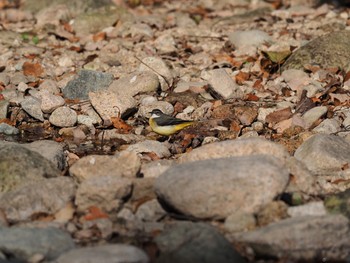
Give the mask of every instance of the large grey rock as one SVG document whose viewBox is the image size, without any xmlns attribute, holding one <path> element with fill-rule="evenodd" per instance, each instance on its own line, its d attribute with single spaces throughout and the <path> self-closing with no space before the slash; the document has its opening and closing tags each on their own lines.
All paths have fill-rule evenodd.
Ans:
<svg viewBox="0 0 350 263">
<path fill-rule="evenodd" d="M 77 78 L 71 81 L 64 87 L 62 91 L 64 96 L 69 99 L 88 99 L 89 92 L 107 89 L 108 86 L 112 83 L 113 79 L 113 75 L 108 73 L 99 72 L 88 70 L 80 70 Z"/>
<path fill-rule="evenodd" d="M 149 259 L 145 252 L 138 248 L 130 245 L 120 244 L 115 244 L 111 245 L 105 245 L 93 247 L 89 247 L 83 248 L 73 249 L 59 257 L 56 262 L 59 263 L 81 263 L 94 262 L 123 263 L 148 263 Z"/>
<path fill-rule="evenodd" d="M 145 72 L 136 72 L 129 75 L 121 78 L 115 81 L 110 85 L 108 89 L 116 93 L 125 93 L 129 95 L 129 96 L 133 96 L 137 94 L 149 92 L 156 91 L 159 86 L 159 81 L 158 77 L 155 73 L 151 72 L 143 71 Z"/>
<path fill-rule="evenodd" d="M 322 216 L 305 216 L 286 219 L 254 231 L 236 235 L 235 241 L 252 247 L 258 257 L 271 257 L 287 259 L 293 261 L 305 261 L 316 262 L 323 258 L 327 258 L 327 260 L 344 261 L 350 254 L 350 232 L 348 219 L 342 215 L 324 215 Z"/>
<path fill-rule="evenodd" d="M 219 142 L 211 143 L 195 149 L 188 153 L 182 155 L 179 159 L 180 163 L 195 161 L 199 160 L 214 159 L 228 157 L 233 157 L 254 155 L 265 154 L 271 155 L 285 162 L 286 159 L 289 158 L 289 154 L 285 148 L 279 144 L 270 141 L 265 139 L 257 138 L 245 138 L 243 139 L 234 140 L 230 140 Z"/>
<path fill-rule="evenodd" d="M 317 65 L 324 69 L 331 68 L 337 68 L 339 67 L 347 71 L 349 70 L 350 52 L 348 45 L 350 38 L 350 31 L 346 30 L 340 30 L 342 31 L 333 32 L 323 36 L 317 38 L 311 41 L 294 52 L 287 60 L 282 67 L 282 70 L 291 69 L 289 68 L 299 69 L 303 69 L 305 65 Z"/>
<path fill-rule="evenodd" d="M 1 195 L 0 202 L 0 209 L 5 213 L 7 220 L 11 223 L 15 223 L 30 220 L 34 215 L 43 214 L 52 215 L 62 209 L 73 199 L 75 192 L 75 183 L 71 178 L 62 176 L 56 178 L 44 179 L 34 182 L 27 182 L 16 189 L 8 192 Z"/>
<path fill-rule="evenodd" d="M 11 145 L 5 144 L 7 143 L 0 142 L 0 193 L 7 192 L 17 187 L 26 182 L 31 181 L 35 182 L 44 178 L 56 177 L 60 175 L 60 171 L 56 168 L 54 164 L 43 157 L 38 153 L 27 149 L 17 144 Z"/>
<path fill-rule="evenodd" d="M 350 145 L 347 140 L 339 136 L 322 134 L 318 134 L 313 136 L 303 143 L 296 151 L 294 155 L 296 158 L 305 164 L 309 170 L 315 174 L 324 175 L 330 174 L 341 171 L 350 164 Z"/>
<path fill-rule="evenodd" d="M 132 189 L 132 183 L 131 179 L 126 178 L 122 178 L 111 175 L 106 175 L 104 176 L 96 177 L 85 180 L 79 185 L 77 191 L 75 201 L 79 211 L 85 211 L 92 206 L 96 206 L 100 208 L 104 211 L 109 213 L 118 211 L 123 203 L 123 200 L 128 196 L 130 196 Z"/>
<path fill-rule="evenodd" d="M 199 161 L 172 166 L 156 179 L 155 186 L 155 191 L 160 200 L 181 213 L 198 218 L 207 219 L 223 219 L 235 211 L 240 211 L 240 213 L 254 213 L 273 200 L 276 196 L 284 191 L 289 179 L 289 174 L 278 159 L 265 155 L 255 155 L 257 156 L 234 157 Z"/>
<path fill-rule="evenodd" d="M 122 177 L 135 178 L 140 169 L 141 165 L 141 161 L 139 157 L 134 153 L 128 152 L 123 152 L 118 155 L 114 156 L 100 155 L 91 155 L 83 157 L 76 162 L 74 164 L 69 170 L 70 175 L 76 178 L 80 182 L 91 178 L 104 176 L 111 175 L 117 177 Z"/>
<path fill-rule="evenodd" d="M 233 248 L 231 244 L 213 227 L 204 223 L 178 222 L 169 226 L 163 233 L 156 237 L 155 241 L 160 251 L 160 255 L 156 262 L 157 263 L 192 263 L 196 262 L 207 263 L 233 263 L 231 262 L 240 263 L 246 262 Z"/>
<path fill-rule="evenodd" d="M 66 158 L 64 152 L 64 148 L 62 144 L 54 141 L 48 140 L 42 140 L 38 141 L 35 141 L 31 143 L 26 144 L 22 144 L 20 145 L 30 150 L 38 153 L 53 163 L 58 169 L 63 170 L 66 166 Z"/>
<path fill-rule="evenodd" d="M 0 228 L 0 251 L 6 255 L 10 255 L 11 259 L 22 260 L 28 262 L 35 257 L 42 256 L 46 260 L 53 260 L 62 254 L 74 248 L 74 241 L 67 233 L 57 228 L 34 228 L 14 227 L 9 228 Z"/>
</svg>

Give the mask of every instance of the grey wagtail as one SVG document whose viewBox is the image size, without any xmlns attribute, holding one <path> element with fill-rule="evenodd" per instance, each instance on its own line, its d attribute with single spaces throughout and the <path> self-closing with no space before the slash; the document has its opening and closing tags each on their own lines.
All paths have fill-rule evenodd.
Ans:
<svg viewBox="0 0 350 263">
<path fill-rule="evenodd" d="M 162 111 L 158 109 L 154 109 L 151 113 L 151 117 L 149 119 L 149 124 L 153 131 L 161 135 L 165 135 L 168 136 L 173 134 L 183 129 L 188 126 L 192 125 L 195 121 L 184 120 L 177 118 L 173 117 L 163 113 Z"/>
</svg>

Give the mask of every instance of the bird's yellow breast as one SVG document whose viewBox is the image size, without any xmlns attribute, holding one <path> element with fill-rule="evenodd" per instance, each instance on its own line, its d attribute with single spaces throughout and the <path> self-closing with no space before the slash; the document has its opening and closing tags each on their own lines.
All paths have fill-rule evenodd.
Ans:
<svg viewBox="0 0 350 263">
<path fill-rule="evenodd" d="M 149 124 L 153 131 L 161 135 L 165 135 L 168 136 L 173 134 L 183 129 L 188 126 L 192 125 L 194 123 L 193 121 L 185 122 L 180 124 L 172 125 L 161 126 L 157 125 L 156 121 L 152 118 L 149 119 Z"/>
</svg>

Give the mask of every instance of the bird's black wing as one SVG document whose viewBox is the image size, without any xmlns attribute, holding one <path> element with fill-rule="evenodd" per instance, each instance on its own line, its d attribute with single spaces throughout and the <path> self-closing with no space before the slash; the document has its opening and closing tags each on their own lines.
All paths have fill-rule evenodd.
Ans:
<svg viewBox="0 0 350 263">
<path fill-rule="evenodd" d="M 159 126 L 174 125 L 180 124 L 188 122 L 192 122 L 188 120 L 184 120 L 176 118 L 169 116 L 163 115 L 162 118 L 157 118 L 156 121 Z"/>
</svg>

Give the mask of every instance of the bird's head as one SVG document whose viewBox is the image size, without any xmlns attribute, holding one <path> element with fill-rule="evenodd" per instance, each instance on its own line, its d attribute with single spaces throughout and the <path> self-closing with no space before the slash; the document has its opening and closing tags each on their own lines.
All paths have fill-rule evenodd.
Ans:
<svg viewBox="0 0 350 263">
<path fill-rule="evenodd" d="M 158 118 L 162 115 L 164 114 L 161 110 L 157 109 L 153 109 L 150 113 L 152 118 Z"/>
</svg>

